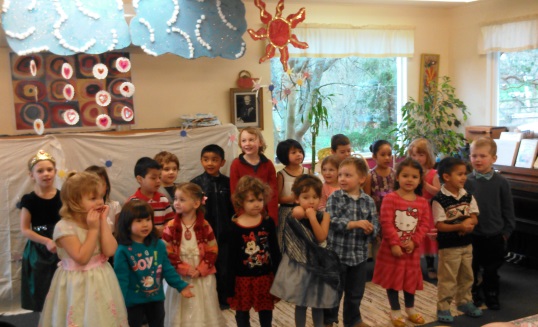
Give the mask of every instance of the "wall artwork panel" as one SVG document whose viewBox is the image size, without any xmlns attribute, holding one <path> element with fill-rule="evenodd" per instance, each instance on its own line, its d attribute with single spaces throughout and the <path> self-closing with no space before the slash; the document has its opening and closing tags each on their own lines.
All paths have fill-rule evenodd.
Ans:
<svg viewBox="0 0 538 327">
<path fill-rule="evenodd" d="M 16 130 L 34 130 L 34 120 L 41 119 L 45 128 L 99 127 L 104 130 L 112 125 L 124 125 L 135 124 L 133 100 L 134 88 L 131 79 L 129 52 L 112 52 L 97 55 L 85 54 L 78 54 L 71 56 L 60 56 L 48 53 L 35 54 L 26 56 L 19 56 L 14 53 L 10 53 L 16 124 Z M 108 116 L 100 126 L 97 117 L 103 114 Z"/>
</svg>

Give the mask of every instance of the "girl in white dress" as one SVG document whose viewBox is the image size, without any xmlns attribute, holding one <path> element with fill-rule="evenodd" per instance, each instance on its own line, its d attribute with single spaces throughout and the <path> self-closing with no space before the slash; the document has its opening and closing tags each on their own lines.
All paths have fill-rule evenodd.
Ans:
<svg viewBox="0 0 538 327">
<path fill-rule="evenodd" d="M 40 320 L 39 325 L 44 327 L 83 326 L 128 326 L 126 309 L 121 291 L 115 274 L 107 259 L 114 254 L 117 247 L 117 243 L 112 234 L 107 219 L 109 208 L 103 203 L 102 182 L 95 173 L 83 172 L 70 174 L 63 186 L 60 194 L 63 205 L 60 211 L 61 220 L 55 226 L 53 238 L 56 243 L 58 255 L 61 261 L 52 281 L 44 306 Z"/>
<path fill-rule="evenodd" d="M 177 290 L 171 287 L 166 288 L 165 305 L 165 326 L 172 327 L 217 327 L 226 326 L 221 312 L 216 289 L 215 266 L 218 251 L 217 244 L 213 231 L 210 225 L 204 218 L 203 206 L 206 198 L 201 188 L 193 183 L 183 183 L 176 186 L 174 201 L 174 207 L 176 211 L 176 217 L 167 223 L 161 238 L 167 243 L 167 250 L 170 261 L 184 280 L 193 286 L 193 292 L 197 295 L 192 298 L 183 298 Z"/>
</svg>

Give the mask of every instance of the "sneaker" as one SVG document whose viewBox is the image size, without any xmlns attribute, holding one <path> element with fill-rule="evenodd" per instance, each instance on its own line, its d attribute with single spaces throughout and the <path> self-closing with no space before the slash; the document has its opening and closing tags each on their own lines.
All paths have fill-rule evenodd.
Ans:
<svg viewBox="0 0 538 327">
<path fill-rule="evenodd" d="M 478 317 L 482 316 L 483 313 L 481 309 L 477 308 L 472 302 L 467 302 L 469 303 L 466 303 L 457 307 L 458 310 L 462 312 L 468 316 L 473 317 Z"/>
<path fill-rule="evenodd" d="M 500 310 L 500 304 L 499 302 L 497 293 L 493 292 L 490 292 L 486 294 L 485 305 L 491 310 L 496 310 L 494 311 Z"/>
<path fill-rule="evenodd" d="M 437 318 L 439 322 L 446 323 L 451 323 L 455 320 L 454 319 L 450 311 L 451 310 L 438 310 L 437 313 Z"/>
</svg>

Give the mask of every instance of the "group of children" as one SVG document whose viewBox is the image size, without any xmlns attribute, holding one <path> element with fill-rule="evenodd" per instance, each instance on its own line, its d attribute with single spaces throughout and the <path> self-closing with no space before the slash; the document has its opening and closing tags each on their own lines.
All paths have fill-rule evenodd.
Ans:
<svg viewBox="0 0 538 327">
<path fill-rule="evenodd" d="M 135 166 L 135 175 L 140 187 L 122 206 L 109 199 L 110 185 L 105 168 L 91 167 L 81 173 L 71 173 L 59 192 L 53 184 L 56 171 L 54 158 L 42 150 L 29 161 L 30 176 L 35 182 L 34 192 L 24 196 L 21 202 L 21 228 L 29 241 L 24 252 L 22 294 L 23 308 L 42 312 L 40 326 L 98 325 L 131 326 L 224 326 L 221 308 L 235 309 L 237 326 L 250 326 L 250 308 L 258 312 L 261 327 L 271 327 L 273 306 L 279 299 L 295 304 L 295 325 L 306 326 L 306 308 L 311 308 L 314 327 L 331 326 L 337 322 L 340 300 L 344 295 L 343 326 L 368 326 L 361 317 L 360 306 L 367 279 L 368 244 L 372 244 L 372 254 L 375 259 L 373 282 L 385 288 L 391 309 L 390 318 L 393 326 L 406 326 L 406 320 L 399 307 L 398 292 L 403 291 L 407 319 L 416 324 L 425 323 L 422 315 L 414 309 L 414 293 L 422 288 L 421 256 L 425 254 L 430 278 L 438 277 L 438 320 L 451 323 L 450 303 L 455 302 L 460 310 L 472 317 L 480 316 L 481 299 L 492 309 L 499 309 L 498 269 L 502 263 L 505 242 L 515 226 L 510 191 L 506 180 L 492 170 L 496 155 L 495 142 L 481 138 L 471 144 L 471 162 L 475 170 L 468 175 L 464 161 L 453 158 L 442 159 L 436 172 L 430 143 L 422 138 L 409 146 L 408 156 L 394 168 L 390 142 L 379 140 L 370 147 L 376 164 L 371 170 L 364 159 L 351 156 L 351 144 L 346 136 L 337 133 L 331 140 L 332 155 L 323 159 L 321 166 L 322 181 L 303 167 L 304 150 L 298 141 L 288 140 L 278 143 L 276 154 L 285 167 L 277 173 L 272 162 L 263 154 L 266 144 L 259 129 L 248 127 L 241 131 L 239 140 L 242 153 L 231 164 L 230 179 L 219 172 L 225 163 L 224 151 L 217 145 L 208 145 L 201 151 L 201 163 L 205 172 L 188 183 L 174 184 L 179 172 L 179 160 L 172 153 L 162 152 L 153 159 L 146 157 L 139 159 Z M 433 255 L 439 252 L 438 272 L 434 267 Z M 113 256 L 113 267 L 106 261 Z"/>
</svg>

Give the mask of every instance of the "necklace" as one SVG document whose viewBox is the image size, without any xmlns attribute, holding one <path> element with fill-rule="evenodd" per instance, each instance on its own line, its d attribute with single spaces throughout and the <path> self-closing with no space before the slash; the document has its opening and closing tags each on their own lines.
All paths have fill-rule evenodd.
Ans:
<svg viewBox="0 0 538 327">
<path fill-rule="evenodd" d="M 185 233 L 184 235 L 186 240 L 190 240 L 192 237 L 192 232 L 189 230 L 195 225 L 196 221 L 195 221 L 189 226 L 187 226 L 182 220 L 182 223 L 185 227 Z"/>
</svg>

